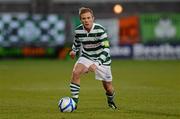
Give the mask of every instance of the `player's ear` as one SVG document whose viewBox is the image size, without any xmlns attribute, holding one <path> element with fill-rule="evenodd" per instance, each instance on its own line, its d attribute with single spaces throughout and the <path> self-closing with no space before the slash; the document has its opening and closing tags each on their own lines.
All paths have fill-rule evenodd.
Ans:
<svg viewBox="0 0 180 119">
<path fill-rule="evenodd" d="M 82 20 L 80 19 L 81 24 L 83 24 Z"/>
<path fill-rule="evenodd" d="M 94 22 L 95 20 L 94 16 L 93 15 L 92 18 Z"/>
<path fill-rule="evenodd" d="M 79 17 L 80 22 L 83 23 L 81 17 Z"/>
</svg>

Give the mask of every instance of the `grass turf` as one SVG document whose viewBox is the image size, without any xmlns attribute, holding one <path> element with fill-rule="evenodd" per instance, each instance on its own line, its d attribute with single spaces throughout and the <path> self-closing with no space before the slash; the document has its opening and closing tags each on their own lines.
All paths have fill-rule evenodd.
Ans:
<svg viewBox="0 0 180 119">
<path fill-rule="evenodd" d="M 66 96 L 70 96 L 69 86 L 69 82 L 74 61 L 48 60 L 0 60 L 0 119 L 69 119 L 73 118 L 74 119 L 128 119 L 180 119 L 180 113 L 180 61 L 144 61 L 122 60 L 113 60 L 112 67 L 113 78 L 113 83 L 116 90 L 116 97 L 115 101 L 120 109 L 115 111 L 110 109 L 107 107 L 105 94 L 100 81 L 94 80 L 94 74 L 92 73 L 82 76 L 81 84 L 80 101 L 78 106 L 78 110 L 72 113 L 63 113 L 59 112 L 57 105 L 60 98 Z"/>
</svg>

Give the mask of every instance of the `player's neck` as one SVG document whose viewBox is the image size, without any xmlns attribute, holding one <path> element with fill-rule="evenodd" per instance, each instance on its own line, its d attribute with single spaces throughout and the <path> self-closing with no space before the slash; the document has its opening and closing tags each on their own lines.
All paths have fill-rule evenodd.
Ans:
<svg viewBox="0 0 180 119">
<path fill-rule="evenodd" d="M 89 28 L 84 27 L 87 32 L 89 33 L 91 30 L 93 26 L 93 25 Z"/>
<path fill-rule="evenodd" d="M 84 29 L 89 33 L 91 29 L 87 28 Z"/>
</svg>

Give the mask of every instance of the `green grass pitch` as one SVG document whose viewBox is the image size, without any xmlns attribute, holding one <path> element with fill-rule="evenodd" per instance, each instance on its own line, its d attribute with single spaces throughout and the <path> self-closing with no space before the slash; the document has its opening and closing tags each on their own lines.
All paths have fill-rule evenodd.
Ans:
<svg viewBox="0 0 180 119">
<path fill-rule="evenodd" d="M 71 113 L 61 113 L 58 109 L 57 105 L 60 98 L 66 96 L 70 96 L 69 86 L 69 82 L 71 75 L 71 70 L 75 61 L 70 60 L 66 61 L 58 60 L 0 60 L 0 119 L 180 119 L 180 61 L 144 61 L 122 60 L 113 60 L 112 67 L 113 79 L 113 83 L 116 90 L 116 96 L 115 100 L 120 110 L 112 110 L 107 107 L 105 93 L 100 81 L 94 80 L 94 75 L 92 72 L 81 77 L 81 82 L 80 101 L 77 110 Z"/>
</svg>

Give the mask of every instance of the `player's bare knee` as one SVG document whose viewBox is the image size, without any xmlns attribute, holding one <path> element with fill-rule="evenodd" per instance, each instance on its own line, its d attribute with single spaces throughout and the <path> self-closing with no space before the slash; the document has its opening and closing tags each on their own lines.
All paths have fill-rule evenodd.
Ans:
<svg viewBox="0 0 180 119">
<path fill-rule="evenodd" d="M 76 70 L 75 69 L 72 73 L 73 77 L 75 78 L 79 78 L 81 73 L 80 71 Z"/>
<path fill-rule="evenodd" d="M 114 90 L 113 87 L 111 83 L 104 83 L 104 88 L 106 91 L 106 93 L 111 94 L 115 91 Z"/>
</svg>

